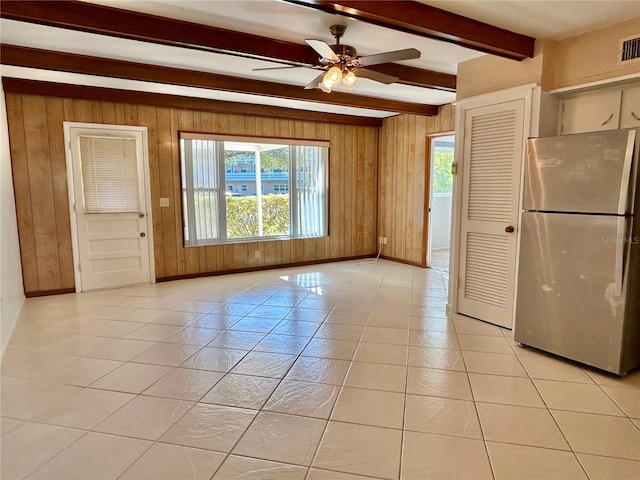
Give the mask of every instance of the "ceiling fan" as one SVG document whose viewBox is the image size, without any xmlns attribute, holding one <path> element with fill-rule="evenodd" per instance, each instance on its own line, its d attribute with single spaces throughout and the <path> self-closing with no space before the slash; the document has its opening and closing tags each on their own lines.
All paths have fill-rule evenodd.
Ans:
<svg viewBox="0 0 640 480">
<path fill-rule="evenodd" d="M 385 84 L 391 84 L 398 81 L 398 77 L 389 75 L 368 69 L 365 67 L 401 60 L 420 58 L 421 52 L 413 48 L 399 50 L 359 57 L 355 48 L 349 45 L 340 44 L 340 39 L 348 28 L 344 25 L 332 25 L 329 30 L 335 39 L 336 44 L 330 45 L 321 40 L 309 39 L 304 41 L 320 55 L 319 64 L 311 67 L 296 66 L 261 68 L 254 69 L 254 71 L 294 68 L 308 68 L 324 70 L 308 84 L 304 87 L 307 89 L 319 88 L 326 93 L 330 93 L 332 88 L 341 82 L 352 88 L 356 86 L 359 78 L 365 78 Z"/>
</svg>

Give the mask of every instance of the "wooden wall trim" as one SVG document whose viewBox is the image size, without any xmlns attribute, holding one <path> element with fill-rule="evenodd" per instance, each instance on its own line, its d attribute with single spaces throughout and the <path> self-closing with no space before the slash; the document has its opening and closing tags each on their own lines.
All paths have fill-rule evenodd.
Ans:
<svg viewBox="0 0 640 480">
<path fill-rule="evenodd" d="M 308 111 L 272 106 L 258 105 L 174 95 L 99 87 L 75 85 L 43 81 L 3 77 L 2 80 L 4 91 L 14 93 L 42 95 L 69 98 L 139 104 L 158 106 L 207 110 L 215 112 L 289 119 L 314 121 L 330 123 L 381 127 L 382 119 L 377 118 Z"/>
<path fill-rule="evenodd" d="M 32 298 L 44 296 L 56 295 L 63 294 L 76 293 L 75 288 L 63 288 L 61 289 L 57 289 L 37 291 L 29 291 L 25 292 L 25 298 Z"/>
<path fill-rule="evenodd" d="M 391 100 L 335 91 L 330 94 L 324 93 L 318 89 L 307 90 L 299 86 L 276 83 L 219 74 L 119 60 L 4 44 L 0 46 L 0 61 L 4 64 L 25 67 L 143 81 L 257 95 L 306 101 L 310 102 L 391 112 L 430 116 L 438 113 L 438 107 L 434 105 Z"/>
<path fill-rule="evenodd" d="M 398 263 L 414 266 L 422 268 L 427 268 L 427 267 L 419 262 L 416 262 L 404 259 L 391 256 L 382 255 L 381 254 L 379 258 L 386 260 L 391 261 Z"/>
<path fill-rule="evenodd" d="M 295 262 L 283 264 L 271 265 L 266 265 L 254 267 L 241 268 L 207 272 L 160 277 L 156 279 L 157 283 L 186 279 L 225 275 L 250 272 L 288 268 L 316 265 L 338 262 L 358 260 L 370 258 L 376 258 L 374 254 L 363 255 L 317 260 L 313 261 Z"/>
</svg>

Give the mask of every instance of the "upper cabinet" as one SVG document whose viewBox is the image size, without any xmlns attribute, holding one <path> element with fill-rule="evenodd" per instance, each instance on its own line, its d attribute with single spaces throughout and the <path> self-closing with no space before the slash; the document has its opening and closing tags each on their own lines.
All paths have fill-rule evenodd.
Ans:
<svg viewBox="0 0 640 480">
<path fill-rule="evenodd" d="M 593 91 L 567 96 L 562 99 L 560 106 L 560 134 L 568 134 L 609 130 L 624 128 L 640 127 L 640 84 L 628 87 Z"/>
</svg>

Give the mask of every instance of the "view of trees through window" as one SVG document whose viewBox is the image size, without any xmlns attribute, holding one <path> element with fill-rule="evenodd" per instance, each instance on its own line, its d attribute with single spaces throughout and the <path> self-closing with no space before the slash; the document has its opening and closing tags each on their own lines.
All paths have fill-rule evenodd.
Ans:
<svg viewBox="0 0 640 480">
<path fill-rule="evenodd" d="M 448 194 L 452 193 L 453 177 L 451 170 L 454 157 L 453 145 L 451 144 L 436 141 L 434 144 L 435 148 L 433 166 L 433 193 Z"/>
</svg>

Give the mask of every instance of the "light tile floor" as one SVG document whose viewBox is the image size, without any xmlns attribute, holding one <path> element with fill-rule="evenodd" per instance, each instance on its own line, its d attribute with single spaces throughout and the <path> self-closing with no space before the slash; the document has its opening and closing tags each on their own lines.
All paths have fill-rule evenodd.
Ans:
<svg viewBox="0 0 640 480">
<path fill-rule="evenodd" d="M 2 363 L 2 479 L 8 479 L 269 479 L 279 480 L 436 479 L 640 479 L 640 371 L 619 379 L 515 344 L 509 331 L 472 319 L 446 318 L 446 284 L 440 273 L 385 261 L 340 263 L 171 282 L 154 285 L 28 300 Z"/>
</svg>

